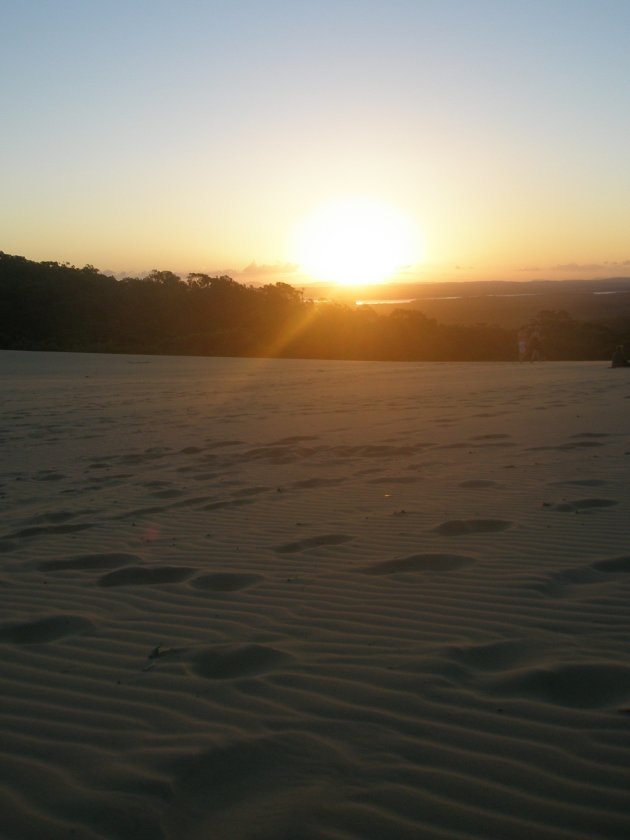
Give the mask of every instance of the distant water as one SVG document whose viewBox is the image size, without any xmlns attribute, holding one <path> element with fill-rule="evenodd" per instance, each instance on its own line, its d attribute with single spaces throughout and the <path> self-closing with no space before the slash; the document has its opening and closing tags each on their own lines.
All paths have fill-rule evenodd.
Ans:
<svg viewBox="0 0 630 840">
<path fill-rule="evenodd" d="M 461 295 L 451 295 L 449 296 L 420 297 L 408 299 L 363 299 L 355 301 L 355 305 L 401 304 L 412 303 L 421 300 L 458 300 L 463 299 L 467 296 Z M 474 295 L 471 297 L 514 297 L 535 296 L 540 293 L 515 293 L 513 294 L 496 294 Z"/>
<path fill-rule="evenodd" d="M 417 297 L 409 299 L 361 299 L 355 301 L 355 305 L 359 306 L 364 305 L 384 305 L 407 304 L 419 301 L 450 300 L 458 300 L 465 299 L 467 295 L 452 295 L 448 296 Z M 544 296 L 545 292 L 520 292 L 518 293 L 490 293 L 483 295 L 475 294 L 470 296 L 476 298 L 484 297 L 491 298 L 508 298 Z M 629 294 L 629 290 L 604 290 L 590 292 L 594 295 L 606 295 Z"/>
<path fill-rule="evenodd" d="M 354 304 L 358 306 L 365 305 L 392 304 L 405 304 L 414 302 L 417 298 L 412 298 L 410 299 L 383 299 L 361 300 L 356 300 Z"/>
</svg>

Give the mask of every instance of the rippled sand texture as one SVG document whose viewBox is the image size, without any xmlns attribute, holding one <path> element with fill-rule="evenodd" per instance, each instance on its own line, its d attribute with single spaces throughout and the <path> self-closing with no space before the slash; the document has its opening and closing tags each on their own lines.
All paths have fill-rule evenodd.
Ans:
<svg viewBox="0 0 630 840">
<path fill-rule="evenodd" d="M 149 840 L 394 840 L 398 838 L 564 840 L 630 837 L 630 373 L 595 363 L 503 364 L 404 364 L 101 356 L 2 352 L 0 620 L 2 780 L 0 790 L 2 837 Z"/>
</svg>

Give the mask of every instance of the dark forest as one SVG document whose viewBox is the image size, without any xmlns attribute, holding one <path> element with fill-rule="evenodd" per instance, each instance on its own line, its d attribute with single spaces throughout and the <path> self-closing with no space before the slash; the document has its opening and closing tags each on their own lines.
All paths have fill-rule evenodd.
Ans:
<svg viewBox="0 0 630 840">
<path fill-rule="evenodd" d="M 562 310 L 543 310 L 516 329 L 494 324 L 442 324 L 417 309 L 397 309 L 380 315 L 374 307 L 306 300 L 301 291 L 283 282 L 256 287 L 239 284 L 229 277 L 192 273 L 183 278 L 171 272 L 155 270 L 144 278 L 128 277 L 118 280 L 89 265 L 82 268 L 54 262 L 36 262 L 0 252 L 0 349 L 118 353 L 410 361 L 511 361 L 518 358 L 518 339 L 536 334 L 542 348 L 542 358 L 553 360 L 608 360 L 615 346 L 630 342 L 630 317 L 593 321 L 577 320 Z"/>
</svg>

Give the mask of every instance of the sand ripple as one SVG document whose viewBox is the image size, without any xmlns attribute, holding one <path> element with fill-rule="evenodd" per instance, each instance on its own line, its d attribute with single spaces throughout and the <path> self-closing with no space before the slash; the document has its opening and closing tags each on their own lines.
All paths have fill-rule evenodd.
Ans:
<svg viewBox="0 0 630 840">
<path fill-rule="evenodd" d="M 0 538 L 3 783 L 0 787 L 1 835 L 12 840 L 417 840 L 626 840 L 630 835 L 630 557 L 628 547 L 627 415 L 624 390 L 602 365 L 442 365 L 223 359 L 173 359 L 0 353 L 4 373 L 0 489 L 4 517 Z"/>
</svg>

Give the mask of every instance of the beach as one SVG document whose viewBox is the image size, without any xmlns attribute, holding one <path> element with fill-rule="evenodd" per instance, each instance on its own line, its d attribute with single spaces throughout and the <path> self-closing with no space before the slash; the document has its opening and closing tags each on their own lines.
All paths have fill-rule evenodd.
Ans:
<svg viewBox="0 0 630 840">
<path fill-rule="evenodd" d="M 610 840 L 630 837 L 630 430 L 630 374 L 601 362 L 503 363 L 403 363 L 102 355 L 0 351 L 2 394 L 0 484 L 0 655 L 2 666 L 0 837 L 36 840 L 162 840 L 472 840 Z"/>
</svg>

